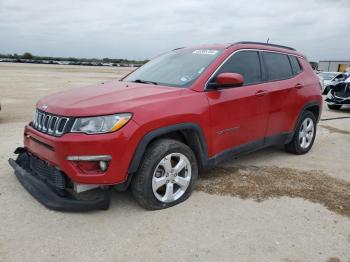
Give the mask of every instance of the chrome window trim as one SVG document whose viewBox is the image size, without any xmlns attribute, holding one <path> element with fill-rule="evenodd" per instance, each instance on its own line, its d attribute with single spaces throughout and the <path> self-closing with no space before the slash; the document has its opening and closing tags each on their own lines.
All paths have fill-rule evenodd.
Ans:
<svg viewBox="0 0 350 262">
<path fill-rule="evenodd" d="M 217 68 L 210 76 L 206 81 L 204 91 L 212 90 L 207 88 L 210 80 L 229 59 L 235 54 L 242 51 L 249 51 L 262 52 L 266 52 L 277 53 L 287 55 L 298 57 L 302 59 L 305 59 L 302 56 L 285 52 L 280 51 L 268 50 L 253 48 L 255 49 L 245 48 L 243 49 L 239 49 L 230 54 Z M 280 81 L 292 78 L 297 75 L 292 75 L 292 77 L 284 79 L 278 80 L 271 80 L 263 81 L 259 83 L 251 84 L 249 85 L 253 85 L 265 83 L 277 81 Z M 303 70 L 302 66 L 300 65 L 302 69 L 299 73 L 300 74 Z M 245 86 L 250 86 L 248 85 L 247 85 Z"/>
</svg>

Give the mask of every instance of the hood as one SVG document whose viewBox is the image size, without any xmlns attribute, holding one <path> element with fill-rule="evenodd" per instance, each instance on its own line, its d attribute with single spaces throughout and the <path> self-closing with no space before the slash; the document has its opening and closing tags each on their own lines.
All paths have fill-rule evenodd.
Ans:
<svg viewBox="0 0 350 262">
<path fill-rule="evenodd" d="M 323 80 L 323 84 L 326 85 L 330 84 L 331 82 L 331 80 Z"/>
<path fill-rule="evenodd" d="M 134 83 L 117 81 L 112 81 L 110 82 L 92 86 L 78 88 L 53 94 L 43 98 L 37 104 L 37 109 L 42 109 L 49 113 L 65 116 L 87 116 L 104 115 L 125 112 L 133 112 L 134 108 L 142 106 L 146 104 L 155 103 L 160 100 L 168 99 L 178 97 L 179 93 L 184 89 L 180 88 L 147 84 Z"/>
</svg>

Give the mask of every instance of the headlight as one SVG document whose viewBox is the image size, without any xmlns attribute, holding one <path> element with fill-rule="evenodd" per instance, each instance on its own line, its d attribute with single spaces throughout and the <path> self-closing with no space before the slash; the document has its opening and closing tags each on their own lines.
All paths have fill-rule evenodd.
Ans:
<svg viewBox="0 0 350 262">
<path fill-rule="evenodd" d="M 74 123 L 72 127 L 71 132 L 78 132 L 90 134 L 107 133 L 116 131 L 123 127 L 131 118 L 133 114 L 127 113 L 112 115 L 92 117 L 77 118 Z"/>
</svg>

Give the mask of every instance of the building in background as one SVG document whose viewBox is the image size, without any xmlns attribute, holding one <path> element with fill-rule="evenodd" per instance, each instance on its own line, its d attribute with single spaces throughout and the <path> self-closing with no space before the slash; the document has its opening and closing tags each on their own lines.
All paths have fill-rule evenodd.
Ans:
<svg viewBox="0 0 350 262">
<path fill-rule="evenodd" d="M 349 68 L 350 66 L 350 60 L 334 61 L 336 60 L 321 60 L 323 61 L 319 61 L 318 68 L 318 70 L 322 71 L 335 72 L 343 72 Z"/>
</svg>

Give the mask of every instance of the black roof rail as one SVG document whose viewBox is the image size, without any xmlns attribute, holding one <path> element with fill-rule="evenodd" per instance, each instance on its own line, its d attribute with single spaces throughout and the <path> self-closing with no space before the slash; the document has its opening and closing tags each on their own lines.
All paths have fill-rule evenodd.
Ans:
<svg viewBox="0 0 350 262">
<path fill-rule="evenodd" d="M 238 44 L 249 44 L 262 45 L 275 47 L 287 49 L 294 51 L 295 51 L 297 50 L 291 47 L 281 45 L 266 43 L 261 42 L 245 41 L 240 41 L 242 42 L 237 42 L 230 45 L 230 46 Z"/>
</svg>

